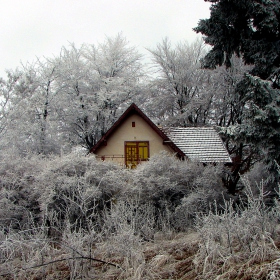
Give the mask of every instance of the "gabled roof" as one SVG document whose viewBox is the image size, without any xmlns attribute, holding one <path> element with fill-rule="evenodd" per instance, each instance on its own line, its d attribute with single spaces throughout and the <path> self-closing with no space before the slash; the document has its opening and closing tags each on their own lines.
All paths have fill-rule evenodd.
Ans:
<svg viewBox="0 0 280 280">
<path fill-rule="evenodd" d="M 127 118 L 134 114 L 140 115 L 139 116 L 143 119 L 144 119 L 149 126 L 162 138 L 164 143 L 166 142 L 177 154 L 180 157 L 184 159 L 185 155 L 180 149 L 180 148 L 173 144 L 165 133 L 148 118 L 136 105 L 136 104 L 132 103 L 130 107 L 126 110 L 114 124 L 105 134 L 92 148 L 89 152 L 95 153 L 109 138 Z"/>
<path fill-rule="evenodd" d="M 189 159 L 196 160 L 202 162 L 222 162 L 224 163 L 231 162 L 231 159 L 221 139 L 218 134 L 213 127 L 171 127 L 167 128 L 162 128 L 162 130 L 170 139 L 174 144 L 182 150 Z"/>
<path fill-rule="evenodd" d="M 207 163 L 208 162 L 222 162 L 224 163 L 231 162 L 229 155 L 221 139 L 213 127 L 177 127 L 159 128 L 133 103 L 120 117 L 98 142 L 94 145 L 90 152 L 95 153 L 99 148 L 105 144 L 110 137 L 124 122 L 127 118 L 134 114 L 139 115 L 162 139 L 164 144 L 169 145 L 180 158 L 187 158 Z"/>
</svg>

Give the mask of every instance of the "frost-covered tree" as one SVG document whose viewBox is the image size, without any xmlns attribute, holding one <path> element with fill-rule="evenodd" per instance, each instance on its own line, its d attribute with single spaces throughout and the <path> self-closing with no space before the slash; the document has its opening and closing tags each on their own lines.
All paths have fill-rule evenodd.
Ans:
<svg viewBox="0 0 280 280">
<path fill-rule="evenodd" d="M 51 152 L 56 152 L 59 148 L 60 139 L 54 107 L 57 102 L 59 88 L 54 85 L 56 70 L 54 66 L 44 61 L 37 60 L 35 63 L 24 66 L 21 70 L 11 71 L 6 82 L 6 94 L 9 94 L 9 103 L 5 111 L 5 120 L 1 123 L 5 124 L 5 129 L 1 136 L 1 142 L 2 148 L 14 148 L 21 152 L 31 151 L 44 154 Z"/>
<path fill-rule="evenodd" d="M 9 118 L 8 116 L 8 112 L 12 103 L 12 100 L 14 96 L 14 88 L 17 82 L 20 75 L 16 74 L 16 72 L 12 74 L 11 72 L 7 72 L 7 76 L 8 78 L 9 79 L 5 80 L 2 78 L 0 78 L 0 135 L 3 135 L 7 127 L 8 122 Z"/>
<path fill-rule="evenodd" d="M 65 105 L 61 115 L 64 124 L 71 142 L 76 145 L 80 144 L 89 149 L 91 148 L 116 120 L 119 115 L 127 105 L 139 92 L 140 84 L 140 80 L 143 76 L 141 60 L 141 56 L 135 48 L 130 46 L 127 40 L 120 34 L 113 38 L 106 38 L 104 42 L 97 45 L 83 45 L 79 49 L 72 44 L 68 49 L 63 46 L 60 56 L 53 60 L 58 69 L 57 83 L 63 86 L 61 100 Z"/>
<path fill-rule="evenodd" d="M 209 107 L 213 96 L 208 88 L 209 77 L 206 70 L 202 70 L 200 60 L 206 53 L 205 46 L 202 40 L 198 40 L 191 44 L 186 43 L 181 43 L 173 47 L 170 41 L 166 38 L 154 49 L 149 50 L 152 56 L 153 65 L 156 72 L 156 78 L 152 81 L 151 107 L 161 121 L 169 124 L 182 126 L 190 124 L 205 123 L 209 113 Z"/>
<path fill-rule="evenodd" d="M 250 70 L 251 66 L 248 66 L 243 63 L 242 59 L 235 56 L 231 57 L 231 66 L 227 68 L 223 66 L 218 67 L 212 71 L 211 78 L 212 87 L 214 91 L 214 95 L 212 105 L 213 109 L 211 112 L 211 121 L 218 126 L 225 127 L 236 124 L 242 120 L 242 115 L 244 108 L 244 103 L 240 98 L 240 96 L 235 94 L 235 88 L 242 79 L 245 72 Z"/>
<path fill-rule="evenodd" d="M 279 40 L 280 18 L 280 4 L 279 0 L 260 1 L 246 0 L 236 0 L 232 1 L 222 0 L 206 0 L 213 3 L 211 7 L 211 14 L 209 19 L 200 20 L 198 25 L 194 30 L 199 33 L 203 33 L 205 42 L 213 47 L 204 58 L 204 67 L 209 68 L 214 68 L 218 65 L 224 65 L 231 67 L 231 57 L 235 54 L 242 57 L 246 64 L 252 64 L 253 68 L 247 73 L 239 84 L 235 87 L 236 93 L 244 104 L 243 120 L 234 125 L 229 127 L 226 132 L 239 142 L 251 143 L 262 152 L 267 162 L 272 175 L 270 179 L 275 182 L 279 182 L 279 173 L 277 170 L 277 165 L 280 161 L 280 106 L 280 53 Z"/>
<path fill-rule="evenodd" d="M 94 77 L 89 77 L 89 68 L 86 60 L 83 55 L 83 45 L 81 48 L 77 48 L 73 43 L 68 48 L 62 47 L 60 54 L 61 55 L 50 60 L 55 66 L 57 70 L 56 85 L 62 85 L 61 89 L 59 102 L 57 105 L 57 114 L 63 133 L 72 146 L 80 144 L 86 147 L 91 146 L 95 135 L 89 118 L 93 118 L 97 114 L 98 108 L 93 96 L 93 91 L 97 86 Z"/>
<path fill-rule="evenodd" d="M 242 123 L 245 118 L 244 112 L 246 112 L 246 103 L 240 95 L 236 94 L 236 87 L 243 78 L 244 73 L 252 68 L 253 66 L 245 65 L 241 58 L 234 56 L 231 59 L 231 66 L 229 67 L 221 66 L 212 71 L 211 80 L 212 85 L 211 87 L 214 93 L 212 100 L 211 108 L 210 123 L 215 124 L 222 132 L 229 127 Z M 248 171 L 258 158 L 255 147 L 247 143 L 241 141 L 237 142 L 227 134 L 223 134 L 224 141 L 233 161 L 233 166 L 226 177 L 225 184 L 229 192 L 235 193 L 238 187 L 243 187 L 239 184 L 240 175 Z"/>
<path fill-rule="evenodd" d="M 97 45 L 90 45 L 84 46 L 83 55 L 86 60 L 87 65 L 89 69 L 89 82 L 92 86 L 92 90 L 90 93 L 98 110 L 94 116 L 91 116 L 92 120 L 91 121 L 95 136 L 92 142 L 88 147 L 89 148 L 105 133 L 116 120 L 120 114 L 127 105 L 132 102 L 140 91 L 141 81 L 144 75 L 142 69 L 143 67 L 141 62 L 142 56 L 135 48 L 130 46 L 128 41 L 124 38 L 122 34 L 118 34 L 117 36 L 112 38 L 108 37 L 104 42 Z"/>
<path fill-rule="evenodd" d="M 23 153 L 30 150 L 36 153 L 57 153 L 77 145 L 81 145 L 89 150 L 109 128 L 113 124 L 125 107 L 135 99 L 141 92 L 143 72 L 142 71 L 141 56 L 135 48 L 130 46 L 125 38 L 120 34 L 114 38 L 107 38 L 104 43 L 97 45 L 82 45 L 79 49 L 73 44 L 68 48 L 63 47 L 59 56 L 52 58 L 38 59 L 33 63 L 29 63 L 15 71 L 10 71 L 7 81 L 0 81 L 1 103 L 0 122 L 2 134 L 0 140 L 2 147 L 14 147 Z"/>
</svg>

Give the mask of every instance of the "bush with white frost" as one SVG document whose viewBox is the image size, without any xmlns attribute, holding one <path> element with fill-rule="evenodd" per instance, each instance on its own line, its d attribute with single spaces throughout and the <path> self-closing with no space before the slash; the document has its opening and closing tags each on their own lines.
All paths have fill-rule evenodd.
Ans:
<svg viewBox="0 0 280 280">
<path fill-rule="evenodd" d="M 189 227 L 193 225 L 195 217 L 198 213 L 203 214 L 208 213 L 214 206 L 218 208 L 220 212 L 226 201 L 233 198 L 227 192 L 222 183 L 223 169 L 223 165 L 212 166 L 214 165 L 203 166 L 202 173 L 196 176 L 189 193 L 182 198 L 181 203 L 177 206 L 173 215 L 174 223 L 174 227 L 180 230 L 185 230 Z"/>
<path fill-rule="evenodd" d="M 192 214 L 195 213 L 193 209 L 189 209 L 181 205 L 190 197 L 194 197 L 194 204 L 201 204 L 201 199 L 205 199 L 201 195 L 197 196 L 192 194 L 200 192 L 198 191 L 202 189 L 209 193 L 209 201 L 210 199 L 210 192 L 213 202 L 216 197 L 218 192 L 213 192 L 213 189 L 222 190 L 222 183 L 221 178 L 222 174 L 222 170 L 220 166 L 214 166 L 210 165 L 205 167 L 202 163 L 189 161 L 180 161 L 175 156 L 171 156 L 164 152 L 154 155 L 147 163 L 141 165 L 134 171 L 133 184 L 137 186 L 144 201 L 149 200 L 155 208 L 156 217 L 161 225 L 167 224 L 172 228 L 176 230 L 186 230 L 191 223 Z M 214 173 L 209 177 L 210 172 Z"/>
<path fill-rule="evenodd" d="M 127 170 L 111 163 L 98 161 L 92 156 L 83 156 L 74 152 L 68 155 L 43 157 L 32 155 L 21 157 L 15 154 L 2 158 L 2 164 L 0 168 L 1 179 L 0 202 L 2 206 L 0 214 L 1 224 L 4 228 L 11 226 L 20 229 L 36 222 L 39 226 L 43 223 L 61 230 L 65 222 L 69 221 L 73 229 L 86 228 L 91 224 L 97 232 L 102 229 L 104 221 L 104 213 L 112 208 L 112 205 L 125 202 L 129 205 L 132 201 L 136 201 L 139 209 L 152 209 L 155 221 L 154 227 L 160 229 L 163 224 L 169 225 L 178 229 L 183 229 L 185 227 L 177 227 L 179 221 L 193 216 L 194 212 L 209 209 L 209 205 L 220 196 L 222 191 L 221 174 L 221 166 L 211 166 L 205 167 L 201 163 L 180 161 L 176 158 L 165 153 L 161 153 L 153 157 L 146 163 L 141 165 L 135 170 Z M 200 207 L 190 208 L 196 204 Z M 186 212 L 185 218 L 181 215 Z"/>
</svg>

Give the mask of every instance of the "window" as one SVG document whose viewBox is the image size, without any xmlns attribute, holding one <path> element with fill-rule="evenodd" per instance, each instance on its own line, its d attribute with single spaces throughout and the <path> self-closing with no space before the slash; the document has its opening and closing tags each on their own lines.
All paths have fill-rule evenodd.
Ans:
<svg viewBox="0 0 280 280">
<path fill-rule="evenodd" d="M 149 157 L 149 142 L 147 141 L 142 141 L 128 142 L 129 141 L 125 142 L 125 162 L 126 166 L 130 168 L 134 168 L 142 161 L 147 161 Z"/>
</svg>

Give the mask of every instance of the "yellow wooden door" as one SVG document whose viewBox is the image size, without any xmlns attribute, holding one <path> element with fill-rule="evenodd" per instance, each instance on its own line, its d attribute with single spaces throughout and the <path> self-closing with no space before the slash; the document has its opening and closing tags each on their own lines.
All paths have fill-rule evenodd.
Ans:
<svg viewBox="0 0 280 280">
<path fill-rule="evenodd" d="M 135 168 L 141 161 L 145 161 L 148 160 L 149 154 L 149 142 L 145 141 L 141 142 L 137 141 L 136 142 L 132 142 L 128 141 L 130 142 L 125 142 L 125 163 L 128 168 Z"/>
</svg>

